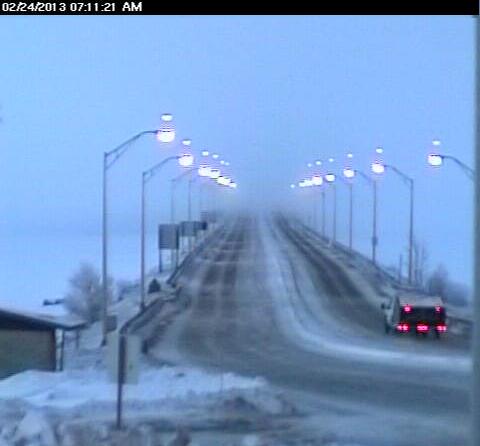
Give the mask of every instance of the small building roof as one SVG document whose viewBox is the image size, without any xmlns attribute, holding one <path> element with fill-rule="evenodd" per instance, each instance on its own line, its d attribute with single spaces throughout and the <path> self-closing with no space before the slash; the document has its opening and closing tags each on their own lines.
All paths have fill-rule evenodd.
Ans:
<svg viewBox="0 0 480 446">
<path fill-rule="evenodd" d="M 87 324 L 85 321 L 70 315 L 56 315 L 35 313 L 30 311 L 25 311 L 21 309 L 17 309 L 4 307 L 0 307 L 0 326 L 2 319 L 7 319 L 11 321 L 21 322 L 33 324 L 38 327 L 49 329 L 58 329 L 67 331 L 84 328 Z"/>
</svg>

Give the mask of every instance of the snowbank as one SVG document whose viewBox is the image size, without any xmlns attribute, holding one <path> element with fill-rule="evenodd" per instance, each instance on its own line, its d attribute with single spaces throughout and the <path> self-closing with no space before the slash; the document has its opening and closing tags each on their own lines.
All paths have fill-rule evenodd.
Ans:
<svg viewBox="0 0 480 446">
<path fill-rule="evenodd" d="M 64 408 L 73 408 L 85 405 L 107 404 L 116 402 L 116 385 L 108 380 L 105 370 L 91 369 L 82 370 L 69 370 L 62 372 L 27 371 L 0 381 L 0 403 L 19 399 L 35 407 Z M 169 399 L 187 399 L 199 396 L 218 393 L 222 391 L 254 389 L 264 387 L 264 381 L 258 378 L 253 379 L 240 377 L 229 373 L 221 375 L 209 374 L 200 370 L 175 367 L 162 367 L 157 369 L 153 368 L 148 368 L 142 371 L 138 384 L 129 384 L 124 386 L 124 400 L 126 404 L 133 402 L 158 402 Z"/>
</svg>

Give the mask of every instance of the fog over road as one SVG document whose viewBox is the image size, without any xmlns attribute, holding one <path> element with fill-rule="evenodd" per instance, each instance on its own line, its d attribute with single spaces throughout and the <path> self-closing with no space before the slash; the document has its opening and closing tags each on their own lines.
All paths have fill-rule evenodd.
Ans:
<svg viewBox="0 0 480 446">
<path fill-rule="evenodd" d="M 216 241 L 196 258 L 179 279 L 184 294 L 193 300 L 190 308 L 176 320 L 156 346 L 154 354 L 162 359 L 177 363 L 198 364 L 211 369 L 229 371 L 250 376 L 261 376 L 293 402 L 301 414 L 298 423 L 309 438 L 318 438 L 319 432 L 330 431 L 335 438 L 345 441 L 353 440 L 372 445 L 397 445 L 416 444 L 459 445 L 467 443 L 470 369 L 468 340 L 452 333 L 440 340 L 430 337 L 385 335 L 379 303 L 387 297 L 386 287 L 360 269 L 345 262 L 346 257 L 299 223 L 280 215 L 266 216 L 242 216 L 231 220 L 219 229 Z"/>
</svg>

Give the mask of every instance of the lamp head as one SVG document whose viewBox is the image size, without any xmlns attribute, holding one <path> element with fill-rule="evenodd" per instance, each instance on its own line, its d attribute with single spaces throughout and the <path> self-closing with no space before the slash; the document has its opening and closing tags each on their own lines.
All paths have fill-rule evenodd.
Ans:
<svg viewBox="0 0 480 446">
<path fill-rule="evenodd" d="M 210 175 L 209 175 L 211 179 L 217 180 L 219 178 L 220 174 L 220 170 L 215 168 L 211 168 L 210 171 Z"/>
<path fill-rule="evenodd" d="M 312 185 L 317 186 L 321 186 L 323 183 L 323 178 L 319 175 L 313 175 L 311 181 L 312 181 Z"/>
<path fill-rule="evenodd" d="M 385 166 L 381 163 L 377 161 L 371 164 L 371 169 L 373 173 L 380 175 L 384 173 L 385 171 Z"/>
<path fill-rule="evenodd" d="M 172 123 L 173 117 L 171 114 L 167 113 L 161 116 L 161 123 L 159 128 L 156 134 L 157 140 L 162 143 L 169 143 L 175 140 L 175 130 Z"/>
<path fill-rule="evenodd" d="M 437 154 L 429 154 L 427 158 L 428 164 L 432 165 L 430 166 L 438 167 L 442 165 L 443 163 L 443 158 L 441 155 Z"/>
<path fill-rule="evenodd" d="M 343 168 L 343 173 L 344 177 L 348 179 L 352 179 L 354 178 L 356 173 L 354 169 L 350 168 L 345 168 L 344 170 Z"/>
<path fill-rule="evenodd" d="M 327 173 L 325 176 L 325 180 L 329 183 L 334 183 L 336 178 L 335 174 L 331 173 Z"/>
<path fill-rule="evenodd" d="M 180 166 L 184 167 L 188 167 L 192 166 L 193 162 L 194 162 L 194 158 L 192 154 L 184 153 L 186 154 L 182 154 L 178 159 L 178 162 Z"/>
</svg>

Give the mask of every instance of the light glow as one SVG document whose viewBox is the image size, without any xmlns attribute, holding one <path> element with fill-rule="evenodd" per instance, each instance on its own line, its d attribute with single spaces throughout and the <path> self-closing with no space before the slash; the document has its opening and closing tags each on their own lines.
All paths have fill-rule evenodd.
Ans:
<svg viewBox="0 0 480 446">
<path fill-rule="evenodd" d="M 219 155 L 215 153 L 212 155 L 213 160 L 214 159 L 218 159 L 219 157 Z"/>
<path fill-rule="evenodd" d="M 316 159 L 315 164 L 318 166 L 322 165 L 322 161 L 321 160 L 317 160 Z"/>
<path fill-rule="evenodd" d="M 323 178 L 319 175 L 313 175 L 311 181 L 314 186 L 321 186 L 323 183 Z"/>
<path fill-rule="evenodd" d="M 202 156 L 206 157 L 209 156 L 209 152 L 208 150 L 204 150 L 201 152 Z"/>
<path fill-rule="evenodd" d="M 206 165 L 200 165 L 198 171 L 199 176 L 204 177 L 209 177 L 210 175 L 210 166 Z"/>
<path fill-rule="evenodd" d="M 175 130 L 171 127 L 165 127 L 160 129 L 156 132 L 156 137 L 159 142 L 164 143 L 169 143 L 175 140 Z"/>
<path fill-rule="evenodd" d="M 351 168 L 346 168 L 343 170 L 343 174 L 345 178 L 351 179 L 355 177 L 355 170 Z"/>
<path fill-rule="evenodd" d="M 193 164 L 194 158 L 192 154 L 182 154 L 178 159 L 179 165 L 183 167 L 189 167 Z"/>
<path fill-rule="evenodd" d="M 409 325 L 409 324 L 404 323 L 400 323 L 396 325 L 396 327 L 397 331 L 404 332 L 408 332 L 410 328 Z"/>
<path fill-rule="evenodd" d="M 290 188 L 293 189 L 297 186 L 296 185 L 292 183 L 291 185 L 290 183 Z"/>
<path fill-rule="evenodd" d="M 441 141 L 439 139 L 436 139 L 432 140 L 432 145 L 435 146 L 439 146 L 441 145 Z"/>
<path fill-rule="evenodd" d="M 430 166 L 438 167 L 442 165 L 443 163 L 443 158 L 441 155 L 435 154 L 429 154 L 427 158 L 428 164 L 432 165 Z"/>
<path fill-rule="evenodd" d="M 325 180 L 329 183 L 334 183 L 334 182 L 336 178 L 335 174 L 331 173 L 327 173 L 325 176 Z"/>
<path fill-rule="evenodd" d="M 412 309 L 413 308 L 409 305 L 405 305 L 403 308 L 403 309 L 406 313 L 410 313 Z"/>
<path fill-rule="evenodd" d="M 383 174 L 385 171 L 385 166 L 381 163 L 377 161 L 371 164 L 371 169 L 373 173 L 378 174 Z"/>
<path fill-rule="evenodd" d="M 172 114 L 168 113 L 164 113 L 166 114 L 162 114 L 161 119 L 164 122 L 170 122 L 174 119 L 173 118 Z"/>
<path fill-rule="evenodd" d="M 384 151 L 382 147 L 377 147 L 376 149 L 376 153 L 379 154 L 383 154 Z"/>
<path fill-rule="evenodd" d="M 215 180 L 219 178 L 220 174 L 220 170 L 219 169 L 211 168 L 210 171 L 210 178 Z"/>
<path fill-rule="evenodd" d="M 192 140 L 187 138 L 182 140 L 182 144 L 185 146 L 191 146 L 192 141 L 190 141 Z"/>
</svg>

